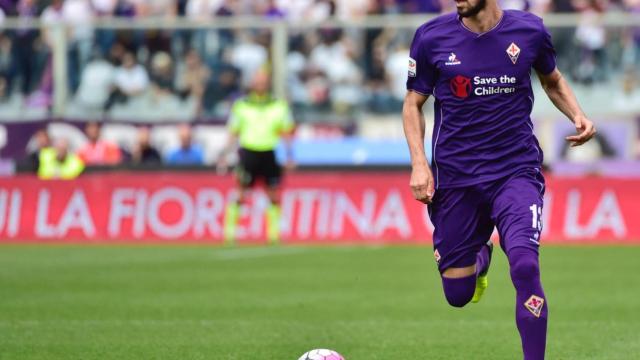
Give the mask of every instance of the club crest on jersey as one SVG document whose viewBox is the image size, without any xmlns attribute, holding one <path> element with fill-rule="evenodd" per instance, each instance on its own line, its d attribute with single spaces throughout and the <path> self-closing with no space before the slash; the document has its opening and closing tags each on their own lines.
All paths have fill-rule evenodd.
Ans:
<svg viewBox="0 0 640 360">
<path fill-rule="evenodd" d="M 436 262 L 438 265 L 441 259 L 441 257 L 438 250 L 436 249 L 434 252 L 434 257 L 436 261 Z"/>
<path fill-rule="evenodd" d="M 544 305 L 544 299 L 538 296 L 534 295 L 532 295 L 524 304 L 524 305 L 534 316 L 539 317 L 540 317 L 541 312 Z"/>
<path fill-rule="evenodd" d="M 417 73 L 417 65 L 416 60 L 412 59 L 414 58 L 409 57 L 408 70 L 408 75 L 411 77 L 416 77 Z"/>
<path fill-rule="evenodd" d="M 461 62 L 457 57 L 455 53 L 451 52 L 448 58 L 448 61 L 444 64 L 447 66 L 460 65 L 461 63 Z"/>
<path fill-rule="evenodd" d="M 520 48 L 513 42 L 509 45 L 509 46 L 506 51 L 513 64 L 517 64 L 516 63 L 521 52 Z"/>
</svg>

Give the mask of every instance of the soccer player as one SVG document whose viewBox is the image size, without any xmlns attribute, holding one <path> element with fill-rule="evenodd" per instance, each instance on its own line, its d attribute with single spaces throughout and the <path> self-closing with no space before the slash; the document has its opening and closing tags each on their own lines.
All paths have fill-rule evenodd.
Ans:
<svg viewBox="0 0 640 360">
<path fill-rule="evenodd" d="M 245 97 L 238 100 L 233 104 L 228 124 L 229 134 L 228 141 L 219 159 L 218 168 L 226 168 L 226 157 L 239 142 L 239 163 L 236 169 L 236 177 L 238 185 L 237 199 L 228 206 L 225 216 L 224 235 L 228 243 L 234 240 L 238 218 L 240 213 L 240 207 L 246 200 L 247 190 L 253 188 L 257 180 L 262 180 L 266 183 L 267 193 L 271 204 L 267 212 L 267 234 L 269 242 L 274 243 L 279 240 L 280 223 L 279 195 L 282 176 L 282 168 L 277 162 L 274 150 L 283 137 L 287 159 L 287 168 L 293 167 L 293 156 L 290 141 L 294 125 L 289 107 L 285 101 L 274 98 L 270 92 L 270 74 L 261 69 L 254 77 L 249 94 Z"/>
<path fill-rule="evenodd" d="M 412 168 L 410 185 L 414 198 L 428 204 L 430 217 L 434 227 L 434 254 L 441 276 L 446 299 L 452 306 L 461 307 L 472 301 L 477 302 L 488 285 L 487 276 L 493 247 L 489 239 L 494 227 L 498 229 L 501 247 L 508 257 L 511 278 L 516 290 L 516 323 L 521 337 L 524 360 L 543 360 L 545 352 L 548 306 L 540 280 L 538 253 L 545 182 L 541 172 L 542 152 L 534 134 L 530 115 L 533 105 L 530 71 L 535 70 L 547 95 L 558 109 L 574 123 L 578 134 L 565 138 L 574 146 L 581 145 L 595 135 L 594 125 L 584 114 L 568 84 L 556 67 L 555 54 L 549 34 L 540 18 L 526 12 L 501 10 L 495 0 L 456 0 L 457 13 L 443 15 L 421 26 L 416 32 L 410 52 L 407 92 L 403 109 L 403 123 L 411 154 Z M 427 162 L 424 147 L 425 122 L 420 110 L 431 93 L 435 98 L 435 117 L 431 167 Z"/>
</svg>

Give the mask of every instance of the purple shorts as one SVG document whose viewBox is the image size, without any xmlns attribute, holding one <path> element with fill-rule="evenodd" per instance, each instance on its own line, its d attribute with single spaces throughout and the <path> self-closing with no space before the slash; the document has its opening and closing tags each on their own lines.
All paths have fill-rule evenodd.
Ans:
<svg viewBox="0 0 640 360">
<path fill-rule="evenodd" d="M 476 263 L 476 255 L 490 238 L 494 228 L 497 227 L 502 249 L 507 253 L 514 247 L 526 247 L 538 251 L 542 223 L 541 219 L 545 186 L 544 178 L 538 169 L 526 169 L 504 178 L 463 188 L 437 189 L 433 202 L 429 207 L 430 218 L 434 226 L 434 252 L 440 273 L 449 268 L 457 268 L 470 266 Z"/>
</svg>

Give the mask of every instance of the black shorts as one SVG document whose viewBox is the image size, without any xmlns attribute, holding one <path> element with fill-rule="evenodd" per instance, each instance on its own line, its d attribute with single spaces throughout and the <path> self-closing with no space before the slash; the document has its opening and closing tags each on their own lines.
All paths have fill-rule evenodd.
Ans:
<svg viewBox="0 0 640 360">
<path fill-rule="evenodd" d="M 239 151 L 239 163 L 236 170 L 238 179 L 241 185 L 247 187 L 252 187 L 258 179 L 263 179 L 267 186 L 274 187 L 280 184 L 282 176 L 282 167 L 277 163 L 274 151 L 253 151 L 242 148 Z"/>
</svg>

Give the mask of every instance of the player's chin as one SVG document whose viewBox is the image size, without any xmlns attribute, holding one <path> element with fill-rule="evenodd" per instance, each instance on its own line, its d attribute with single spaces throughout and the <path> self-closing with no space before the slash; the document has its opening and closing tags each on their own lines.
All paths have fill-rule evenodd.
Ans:
<svg viewBox="0 0 640 360">
<path fill-rule="evenodd" d="M 465 1 L 460 1 L 462 2 L 456 2 L 456 6 L 457 14 L 460 16 L 464 17 L 468 15 L 468 7 Z"/>
</svg>

